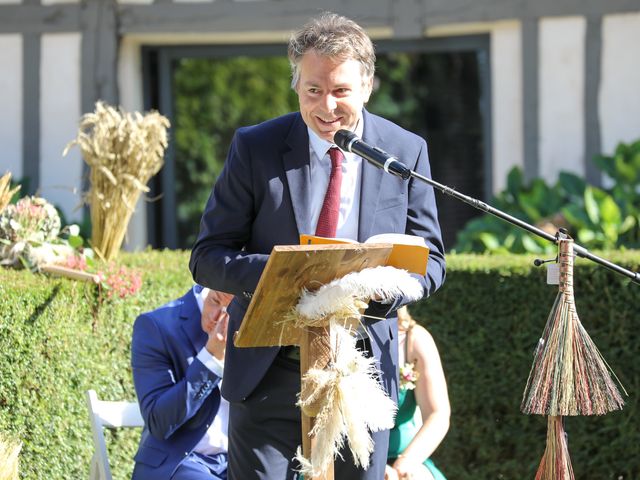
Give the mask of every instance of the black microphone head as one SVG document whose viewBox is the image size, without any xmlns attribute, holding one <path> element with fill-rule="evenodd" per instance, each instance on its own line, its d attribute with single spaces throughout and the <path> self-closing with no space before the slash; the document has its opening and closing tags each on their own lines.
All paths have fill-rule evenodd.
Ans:
<svg viewBox="0 0 640 480">
<path fill-rule="evenodd" d="M 345 129 L 341 129 L 336 132 L 334 136 L 334 142 L 337 146 L 346 151 L 351 151 L 351 145 L 353 141 L 358 139 L 357 135 L 350 131 Z"/>
</svg>

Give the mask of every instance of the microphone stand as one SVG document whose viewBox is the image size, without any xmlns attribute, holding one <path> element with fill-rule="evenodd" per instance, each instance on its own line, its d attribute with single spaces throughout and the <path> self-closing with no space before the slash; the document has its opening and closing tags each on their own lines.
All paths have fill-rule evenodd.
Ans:
<svg viewBox="0 0 640 480">
<path fill-rule="evenodd" d="M 536 227 L 487 204 L 481 201 L 461 193 L 452 188 L 448 187 L 405 167 L 406 170 L 399 172 L 390 172 L 385 167 L 385 170 L 406 180 L 411 177 L 418 179 L 428 184 L 437 189 L 444 194 L 451 196 L 472 206 L 477 209 L 493 215 L 557 245 L 562 235 L 552 235 Z M 640 285 L 640 274 L 627 269 L 608 260 L 591 253 L 586 248 L 574 243 L 573 250 L 578 256 L 588 259 L 617 273 L 629 278 L 633 282 Z M 536 259 L 536 266 L 542 265 L 542 261 Z M 380 166 L 373 162 L 375 166 Z"/>
</svg>

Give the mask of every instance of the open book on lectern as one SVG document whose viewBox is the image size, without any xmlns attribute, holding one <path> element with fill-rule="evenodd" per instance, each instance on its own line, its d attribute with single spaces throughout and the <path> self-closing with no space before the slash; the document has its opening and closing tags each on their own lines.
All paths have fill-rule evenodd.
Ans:
<svg viewBox="0 0 640 480">
<path fill-rule="evenodd" d="M 372 236 L 362 243 L 367 244 L 391 244 L 393 248 L 389 257 L 386 263 L 387 266 L 391 266 L 421 275 L 425 276 L 429 252 L 429 248 L 422 237 L 407 234 L 393 233 L 385 233 Z M 350 239 L 340 238 L 329 238 L 306 234 L 300 234 L 300 245 L 307 245 L 344 244 L 358 244 L 359 242 Z"/>
</svg>

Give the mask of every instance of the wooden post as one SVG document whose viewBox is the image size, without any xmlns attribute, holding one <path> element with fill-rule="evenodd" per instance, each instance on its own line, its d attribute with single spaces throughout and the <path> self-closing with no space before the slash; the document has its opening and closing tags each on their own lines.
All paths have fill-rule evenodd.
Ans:
<svg viewBox="0 0 640 480">
<path fill-rule="evenodd" d="M 311 327 L 303 331 L 300 344 L 300 368 L 301 380 L 310 368 L 325 368 L 329 361 L 331 353 L 330 342 L 330 327 Z M 303 455 L 309 459 L 314 448 L 315 438 L 309 435 L 314 425 L 315 419 L 306 415 L 303 410 L 301 413 L 302 433 L 302 445 Z M 333 465 L 332 463 L 322 477 L 314 477 L 310 480 L 334 480 L 334 474 Z"/>
</svg>

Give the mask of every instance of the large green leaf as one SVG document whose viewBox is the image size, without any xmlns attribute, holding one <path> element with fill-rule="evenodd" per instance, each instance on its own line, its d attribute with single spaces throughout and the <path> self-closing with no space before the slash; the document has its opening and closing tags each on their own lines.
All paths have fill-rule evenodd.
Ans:
<svg viewBox="0 0 640 480">
<path fill-rule="evenodd" d="M 599 207 L 597 202 L 594 196 L 594 187 L 589 186 L 585 189 L 584 198 L 585 208 L 587 215 L 589 219 L 592 224 L 598 224 L 600 220 L 600 216 Z"/>
</svg>

